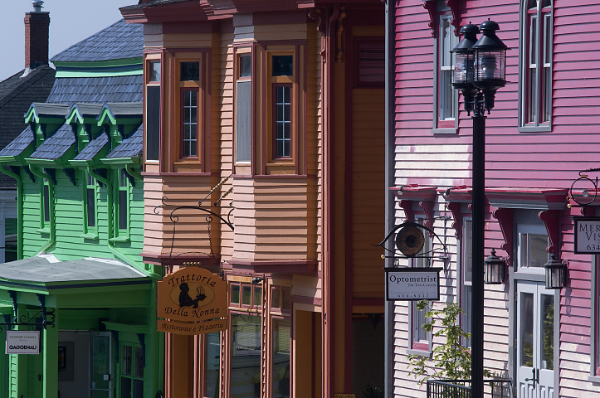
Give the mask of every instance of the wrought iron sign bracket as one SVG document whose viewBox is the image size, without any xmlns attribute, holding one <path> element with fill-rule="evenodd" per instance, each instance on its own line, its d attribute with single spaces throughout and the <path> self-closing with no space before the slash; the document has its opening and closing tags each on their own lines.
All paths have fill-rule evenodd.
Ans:
<svg viewBox="0 0 600 398">
<path fill-rule="evenodd" d="M 41 309 L 30 316 L 23 314 L 19 316 L 18 311 L 17 292 L 13 291 L 8 291 L 9 294 L 12 300 L 14 312 L 14 318 L 10 321 L 10 315 L 6 314 L 4 316 L 4 322 L 0 322 L 0 326 L 7 326 L 10 331 L 13 326 L 32 326 L 36 327 L 43 326 L 45 330 L 48 327 L 55 328 L 55 309 L 46 307 L 45 302 L 45 295 L 40 294 L 36 294 Z M 42 317 L 42 322 L 36 322 L 35 320 L 40 314 Z"/>
<path fill-rule="evenodd" d="M 567 196 L 567 203 L 571 200 L 578 204 L 574 205 L 569 203 L 567 205 L 568 208 L 576 207 L 580 207 L 582 216 L 588 215 L 586 211 L 588 206 L 592 204 L 596 199 L 598 195 L 598 176 L 594 179 L 589 178 L 587 173 L 592 172 L 596 172 L 600 171 L 600 168 L 593 168 L 578 172 L 579 178 L 575 179 L 572 184 L 569 191 L 569 196 Z M 587 183 L 593 185 L 593 195 L 591 195 L 591 189 L 584 189 L 580 199 L 576 198 L 574 191 L 575 185 L 580 182 Z"/>
</svg>

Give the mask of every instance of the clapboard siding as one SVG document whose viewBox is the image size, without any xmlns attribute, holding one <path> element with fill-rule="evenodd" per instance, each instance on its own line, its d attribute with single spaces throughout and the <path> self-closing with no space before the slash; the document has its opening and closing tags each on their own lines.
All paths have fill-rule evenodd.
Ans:
<svg viewBox="0 0 600 398">
<path fill-rule="evenodd" d="M 596 0 L 554 2 L 552 121 L 552 131 L 532 133 L 518 132 L 519 34 L 519 1 L 505 0 L 492 2 L 468 0 L 460 3 L 461 23 L 479 23 L 490 17 L 501 25 L 498 35 L 510 49 L 507 53 L 507 85 L 496 93 L 496 106 L 486 121 L 486 188 L 569 188 L 578 171 L 598 166 L 597 150 L 600 139 L 598 134 L 600 71 L 596 66 L 599 59 L 600 41 L 595 33 L 600 27 L 600 5 Z M 429 17 L 420 0 L 396 1 L 395 98 L 395 185 L 402 186 L 408 184 L 431 185 L 441 188 L 471 183 L 472 120 L 461 110 L 457 135 L 437 136 L 432 135 L 433 73 L 433 41 L 428 23 Z M 591 277 L 589 256 L 573 255 L 573 226 L 570 217 L 579 214 L 579 209 L 564 209 L 561 221 L 561 257 L 569 262 L 570 288 L 560 292 L 559 362 L 554 369 L 560 374 L 559 391 L 561 397 L 585 396 L 599 391 L 599 386 L 586 380 L 590 373 L 590 311 Z M 505 374 L 509 348 L 508 331 L 509 298 L 502 288 L 486 287 L 485 316 L 485 366 Z M 408 345 L 408 313 L 406 304 L 397 304 L 396 309 L 395 394 L 402 396 L 417 396 L 418 385 L 406 376 L 405 350 Z M 486 215 L 486 253 L 493 247 L 498 248 L 503 241 L 498 224 L 491 216 L 491 209 Z M 403 220 L 403 212 L 398 211 L 398 222 Z"/>
</svg>

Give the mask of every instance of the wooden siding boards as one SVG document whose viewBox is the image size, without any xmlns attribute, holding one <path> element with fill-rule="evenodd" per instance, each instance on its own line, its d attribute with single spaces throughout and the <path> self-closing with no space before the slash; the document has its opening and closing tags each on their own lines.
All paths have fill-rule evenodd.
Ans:
<svg viewBox="0 0 600 398">
<path fill-rule="evenodd" d="M 600 4 L 595 0 L 578 1 L 572 0 L 554 1 L 552 131 L 541 133 L 521 133 L 517 130 L 519 66 L 519 2 L 515 0 L 493 1 L 460 1 L 461 23 L 478 23 L 490 17 L 500 24 L 498 35 L 510 48 L 507 54 L 507 86 L 499 90 L 496 97 L 496 106 L 487 119 L 486 142 L 486 188 L 569 188 L 578 171 L 598 166 L 597 149 L 600 139 L 597 133 L 599 121 L 598 115 L 600 72 L 596 67 L 600 42 L 594 33 L 600 28 Z M 412 183 L 442 187 L 471 184 L 470 157 L 472 138 L 472 121 L 461 108 L 458 133 L 454 136 L 434 136 L 431 132 L 433 95 L 433 43 L 428 14 L 420 0 L 396 1 L 395 99 L 396 135 L 395 184 L 401 186 Z M 590 256 L 573 255 L 573 229 L 570 217 L 579 214 L 579 209 L 565 209 L 562 214 L 562 258 L 569 261 L 569 289 L 561 290 L 560 307 L 559 363 L 554 370 L 560 374 L 558 394 L 562 397 L 585 396 L 600 392 L 600 387 L 586 380 L 590 373 L 590 301 L 591 287 Z M 502 289 L 486 288 L 485 329 L 485 366 L 503 373 L 508 359 L 508 296 Z M 417 384 L 407 377 L 405 352 L 408 345 L 408 305 L 401 303 L 395 306 L 395 342 L 394 383 L 396 396 L 423 396 Z M 503 243 L 498 224 L 488 211 L 486 215 L 486 251 Z M 405 216 L 399 211 L 398 222 Z M 451 249 L 452 257 L 457 249 Z M 456 288 L 456 280 L 450 283 Z"/>
</svg>

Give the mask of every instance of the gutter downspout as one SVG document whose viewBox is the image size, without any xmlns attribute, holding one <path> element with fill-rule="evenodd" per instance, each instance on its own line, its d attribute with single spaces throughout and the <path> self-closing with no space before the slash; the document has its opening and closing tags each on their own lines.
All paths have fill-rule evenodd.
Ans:
<svg viewBox="0 0 600 398">
<path fill-rule="evenodd" d="M 17 183 L 17 259 L 23 259 L 23 209 L 22 186 L 22 179 L 20 175 L 12 172 L 6 169 L 4 165 L 0 165 L 0 172 L 1 172 L 15 179 Z"/>
<path fill-rule="evenodd" d="M 147 276 L 157 278 L 156 276 L 150 273 L 143 267 L 139 267 L 138 262 L 122 252 L 114 246 L 110 239 L 114 237 L 114 233 L 113 202 L 113 188 L 109 178 L 105 178 L 95 173 L 91 166 L 88 166 L 87 171 L 92 177 L 106 185 L 107 189 L 107 231 L 108 237 L 107 242 L 107 246 L 112 253 L 119 259 L 131 265 L 136 265 L 136 269 L 143 273 Z"/>
<path fill-rule="evenodd" d="M 125 171 L 131 176 L 136 179 L 143 181 L 143 177 L 140 173 L 136 172 L 133 168 L 133 164 L 126 164 L 125 167 Z"/>
<path fill-rule="evenodd" d="M 52 200 L 49 200 L 50 222 L 50 237 L 48 242 L 38 253 L 47 252 L 56 242 L 55 219 L 55 205 L 54 200 L 55 194 L 54 189 L 55 187 L 52 178 L 47 174 L 41 171 L 37 170 L 35 166 L 29 163 L 29 169 L 31 173 L 39 177 L 48 181 L 49 189 L 49 198 Z M 43 213 L 41 217 L 44 217 Z"/>
<path fill-rule="evenodd" d="M 385 37 L 385 125 L 385 231 L 385 235 L 392 230 L 395 224 L 395 199 L 388 188 L 394 186 L 395 150 L 395 111 L 394 107 L 395 101 L 395 78 L 394 74 L 395 68 L 394 62 L 395 44 L 395 0 L 386 0 Z M 385 306 L 384 369 L 384 398 L 392 398 L 394 394 L 394 350 L 394 301 L 386 301 Z M 385 258 L 385 267 L 394 267 L 394 258 Z M 393 250 L 394 239 L 387 239 L 386 248 Z M 387 297 L 387 291 L 384 296 Z M 387 290 L 387 282 L 385 285 Z"/>
</svg>

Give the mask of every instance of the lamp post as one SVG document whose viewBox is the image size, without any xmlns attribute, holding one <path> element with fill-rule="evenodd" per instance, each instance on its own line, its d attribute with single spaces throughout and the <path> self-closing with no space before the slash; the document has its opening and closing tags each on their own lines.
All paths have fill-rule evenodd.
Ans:
<svg viewBox="0 0 600 398">
<path fill-rule="evenodd" d="M 471 339 L 472 366 L 471 373 L 471 398 L 483 398 L 484 390 L 483 386 L 484 288 L 484 213 L 485 191 L 485 110 L 489 113 L 494 106 L 495 91 L 505 85 L 506 45 L 494 34 L 499 28 L 497 23 L 489 20 L 482 23 L 479 28 L 471 24 L 464 25 L 460 31 L 464 36 L 460 43 L 451 51 L 455 54 L 454 87 L 462 92 L 467 113 L 473 112 L 472 181 L 472 244 L 473 266 L 472 276 Z M 483 35 L 478 41 L 476 35 L 481 31 Z"/>
</svg>

